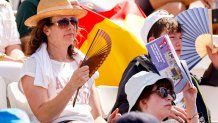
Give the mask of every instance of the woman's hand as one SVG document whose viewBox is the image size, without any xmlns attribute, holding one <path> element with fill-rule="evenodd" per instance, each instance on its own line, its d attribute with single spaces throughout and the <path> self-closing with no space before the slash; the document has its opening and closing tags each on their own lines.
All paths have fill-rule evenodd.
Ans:
<svg viewBox="0 0 218 123">
<path fill-rule="evenodd" d="M 183 96 L 185 101 L 185 103 L 192 104 L 196 104 L 197 92 L 198 92 L 196 87 L 190 84 L 190 82 L 187 82 L 186 86 L 183 92 Z"/>
<path fill-rule="evenodd" d="M 119 111 L 118 107 L 117 109 L 113 111 L 111 115 L 109 117 L 107 123 L 115 123 L 116 120 L 120 117 L 121 117 L 121 114 L 117 111 Z"/>
<path fill-rule="evenodd" d="M 5 61 L 10 61 L 24 63 L 27 59 L 29 57 L 16 58 L 9 56 L 6 55 L 4 59 L 2 60 Z"/>
<path fill-rule="evenodd" d="M 171 113 L 170 111 L 170 116 L 169 117 L 176 120 L 181 123 L 182 123 L 186 120 L 187 116 L 187 112 L 186 114 L 185 110 L 183 110 L 183 109 L 176 106 L 172 106 Z"/>
<path fill-rule="evenodd" d="M 208 55 L 212 62 L 214 67 L 217 69 L 218 69 L 218 52 L 214 53 L 212 53 L 212 49 L 209 47 L 207 47 L 207 49 Z M 216 46 L 215 48 L 217 48 Z"/>
<path fill-rule="evenodd" d="M 205 6 L 205 7 L 209 8 L 213 7 L 211 5 L 216 1 L 214 0 L 201 0 L 201 1 Z"/>
<path fill-rule="evenodd" d="M 198 118 L 195 118 L 191 120 L 189 119 L 194 117 L 192 116 L 198 115 L 197 107 L 196 103 L 197 93 L 198 91 L 196 87 L 192 85 L 188 82 L 185 89 L 184 89 L 183 93 L 184 101 L 186 106 L 186 110 L 185 110 L 187 115 L 186 120 L 187 121 L 189 122 L 187 123 L 196 123 L 200 122 L 198 120 Z"/>
<path fill-rule="evenodd" d="M 73 87 L 78 88 L 84 85 L 89 79 L 89 67 L 88 66 L 84 66 L 82 67 L 81 67 L 74 71 L 73 75 L 71 76 L 70 83 L 71 83 Z"/>
</svg>

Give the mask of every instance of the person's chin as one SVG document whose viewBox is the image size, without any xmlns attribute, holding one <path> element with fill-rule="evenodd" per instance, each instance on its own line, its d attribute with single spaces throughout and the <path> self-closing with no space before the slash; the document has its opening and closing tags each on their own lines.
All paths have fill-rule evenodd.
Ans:
<svg viewBox="0 0 218 123">
<path fill-rule="evenodd" d="M 172 109 L 172 105 L 168 104 L 170 105 L 165 105 L 165 109 L 170 111 Z"/>
<path fill-rule="evenodd" d="M 66 36 L 65 39 L 66 42 L 72 43 L 74 41 L 74 37 L 68 36 Z"/>
<path fill-rule="evenodd" d="M 176 53 L 179 58 L 181 54 L 181 50 L 176 50 Z"/>
</svg>

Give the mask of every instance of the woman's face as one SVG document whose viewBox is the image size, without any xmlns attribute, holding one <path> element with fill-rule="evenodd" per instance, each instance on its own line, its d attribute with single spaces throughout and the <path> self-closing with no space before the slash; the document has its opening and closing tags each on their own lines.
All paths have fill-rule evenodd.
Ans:
<svg viewBox="0 0 218 123">
<path fill-rule="evenodd" d="M 51 20 L 52 25 L 48 27 L 46 25 L 43 30 L 46 35 L 47 35 L 48 39 L 48 43 L 51 43 L 60 46 L 64 45 L 69 46 L 74 40 L 75 39 L 78 27 L 78 20 L 75 18 L 71 16 L 59 16 L 57 17 L 52 17 Z"/>
<path fill-rule="evenodd" d="M 170 92 L 174 92 L 170 90 L 165 88 L 166 87 L 161 87 L 158 89 L 157 90 L 157 86 L 154 86 L 152 90 L 152 92 L 148 99 L 142 100 L 143 107 L 142 105 L 141 107 L 143 112 L 145 112 L 149 113 L 153 115 L 158 119 L 161 121 L 165 118 L 169 116 L 171 111 L 173 98 L 170 94 L 166 95 L 165 96 L 161 95 L 160 91 L 164 92 L 161 90 L 164 89 L 170 93 Z"/>
<path fill-rule="evenodd" d="M 170 35 L 169 36 L 170 40 L 171 38 L 172 45 L 173 45 L 176 52 L 179 58 L 181 54 L 182 42 L 182 40 L 181 33 L 176 32 L 178 33 L 173 33 L 169 34 L 168 33 L 164 31 L 164 32 L 161 33 L 161 37 L 162 36 L 166 34 Z"/>
</svg>

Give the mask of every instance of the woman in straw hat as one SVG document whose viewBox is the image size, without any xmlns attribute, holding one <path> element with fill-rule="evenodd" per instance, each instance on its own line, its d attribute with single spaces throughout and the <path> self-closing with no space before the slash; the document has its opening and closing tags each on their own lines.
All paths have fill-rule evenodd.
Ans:
<svg viewBox="0 0 218 123">
<path fill-rule="evenodd" d="M 28 54 L 32 56 L 24 63 L 20 79 L 20 86 L 23 91 L 34 114 L 33 120 L 37 121 L 58 123 L 73 122 L 84 122 L 93 123 L 97 118 L 101 122 L 105 122 L 102 117 L 95 86 L 94 81 L 98 76 L 97 72 L 89 79 L 89 67 L 87 66 L 79 67 L 80 61 L 83 60 L 84 55 L 77 49 L 73 46 L 77 43 L 75 37 L 78 31 L 78 19 L 83 17 L 88 13 L 80 7 L 77 1 L 70 2 L 67 0 L 40 0 L 37 10 L 37 14 L 29 18 L 25 22 L 26 25 L 33 28 L 31 35 L 31 40 L 29 44 Z M 80 87 L 81 87 L 79 91 L 75 106 L 73 106 L 73 102 L 76 91 Z"/>
</svg>

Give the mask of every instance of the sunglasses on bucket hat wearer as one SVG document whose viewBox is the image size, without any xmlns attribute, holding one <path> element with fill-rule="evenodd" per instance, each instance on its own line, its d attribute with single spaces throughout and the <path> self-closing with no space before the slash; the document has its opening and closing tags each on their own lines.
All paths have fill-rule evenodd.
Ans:
<svg viewBox="0 0 218 123">
<path fill-rule="evenodd" d="M 172 79 L 162 76 L 159 75 L 159 74 L 151 72 L 143 71 L 140 72 L 132 76 L 128 81 L 125 86 L 125 93 L 127 94 L 127 98 L 129 105 L 129 110 L 130 112 L 133 106 L 134 106 L 137 101 L 139 97 L 143 91 L 145 87 L 155 84 L 158 80 L 160 80 L 164 79 L 168 81 L 172 86 L 174 89 L 174 84 Z M 169 93 L 167 92 L 169 91 L 164 92 L 164 90 L 162 90 L 162 94 L 165 94 L 166 96 L 166 92 Z M 170 95 L 172 93 L 170 92 L 169 92 Z"/>
<path fill-rule="evenodd" d="M 173 90 L 169 90 L 164 87 L 161 87 L 157 90 L 152 91 L 152 93 L 158 93 L 156 94 L 162 98 L 166 98 L 169 94 L 173 99 L 174 101 L 176 99 L 176 95 L 174 91 Z"/>
<path fill-rule="evenodd" d="M 69 18 L 71 19 L 65 18 L 61 19 L 56 22 L 51 22 L 51 24 L 55 24 L 62 29 L 63 29 L 69 26 L 70 24 L 77 27 L 78 25 L 78 19 L 73 17 Z"/>
</svg>

